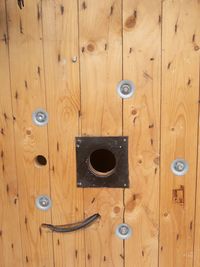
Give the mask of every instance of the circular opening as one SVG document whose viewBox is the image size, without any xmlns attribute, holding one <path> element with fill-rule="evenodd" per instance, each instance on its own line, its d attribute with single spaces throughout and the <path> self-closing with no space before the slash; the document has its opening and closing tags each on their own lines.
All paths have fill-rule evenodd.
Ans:
<svg viewBox="0 0 200 267">
<path fill-rule="evenodd" d="M 110 151 L 106 149 L 98 149 L 91 153 L 90 157 L 89 158 L 89 168 L 93 174 L 94 174 L 97 176 L 102 176 L 104 177 L 109 176 L 115 171 L 116 163 L 116 159 L 114 154 Z"/>
<path fill-rule="evenodd" d="M 38 155 L 38 157 L 37 155 L 35 159 L 36 165 L 41 166 L 45 166 L 47 163 L 47 159 L 42 155 Z"/>
</svg>

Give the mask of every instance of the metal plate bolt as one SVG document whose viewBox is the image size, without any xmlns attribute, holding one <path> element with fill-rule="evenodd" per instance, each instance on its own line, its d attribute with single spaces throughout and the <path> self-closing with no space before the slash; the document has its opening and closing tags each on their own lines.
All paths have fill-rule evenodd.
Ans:
<svg viewBox="0 0 200 267">
<path fill-rule="evenodd" d="M 188 171 L 189 167 L 187 162 L 183 159 L 177 159 L 173 161 L 171 165 L 171 169 L 174 174 L 178 176 L 182 176 Z"/>
<path fill-rule="evenodd" d="M 128 239 L 132 234 L 132 230 L 130 226 L 128 224 L 122 223 L 124 224 L 119 224 L 116 229 L 116 234 L 119 238 L 125 240 L 123 239 Z"/>
<path fill-rule="evenodd" d="M 38 126 L 43 126 L 47 124 L 48 122 L 48 114 L 45 110 L 41 109 L 37 109 L 37 110 L 33 112 L 32 117 L 33 123 L 37 125 Z"/>
<path fill-rule="evenodd" d="M 41 210 L 46 211 L 50 208 L 51 208 L 52 204 L 51 200 L 48 196 L 44 195 L 41 195 L 37 197 L 35 203 L 37 208 Z"/>
<path fill-rule="evenodd" d="M 119 82 L 117 86 L 117 91 L 120 97 L 126 99 L 126 98 L 130 98 L 133 94 L 135 90 L 135 87 L 132 81 L 128 80 L 123 80 Z"/>
</svg>

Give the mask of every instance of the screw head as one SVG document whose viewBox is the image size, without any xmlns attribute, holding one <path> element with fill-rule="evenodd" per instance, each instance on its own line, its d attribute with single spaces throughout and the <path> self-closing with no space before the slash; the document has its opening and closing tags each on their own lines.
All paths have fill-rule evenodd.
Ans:
<svg viewBox="0 0 200 267">
<path fill-rule="evenodd" d="M 133 94 L 135 90 L 135 87 L 132 81 L 128 80 L 123 80 L 119 82 L 117 86 L 117 91 L 120 97 L 123 98 L 130 98 Z"/>
<path fill-rule="evenodd" d="M 73 64 L 74 63 L 77 62 L 77 56 L 73 56 L 72 59 Z"/>
<path fill-rule="evenodd" d="M 47 124 L 48 122 L 48 114 L 45 110 L 41 109 L 37 109 L 37 110 L 33 112 L 32 117 L 33 123 L 37 125 L 38 126 L 43 126 Z"/>
<path fill-rule="evenodd" d="M 35 203 L 37 208 L 44 211 L 49 210 L 47 209 L 51 208 L 52 204 L 51 200 L 48 196 L 44 195 L 41 195 L 37 197 Z"/>
<path fill-rule="evenodd" d="M 40 111 L 36 114 L 36 120 L 41 123 L 45 122 L 46 118 L 46 114 Z"/>
<path fill-rule="evenodd" d="M 120 88 L 122 94 L 126 95 L 130 94 L 131 90 L 131 86 L 128 84 L 123 84 Z"/>
<path fill-rule="evenodd" d="M 176 170 L 180 172 L 181 170 L 182 172 L 185 167 L 184 163 L 179 161 L 180 162 L 176 162 L 175 166 L 174 166 Z"/>
<path fill-rule="evenodd" d="M 132 235 L 132 231 L 131 227 L 127 224 L 123 223 L 124 224 L 119 224 L 116 229 L 116 235 L 121 239 L 127 239 Z"/>
<path fill-rule="evenodd" d="M 178 176 L 182 176 L 188 171 L 189 167 L 187 162 L 183 159 L 177 159 L 173 161 L 171 165 L 171 169 L 174 174 Z"/>
</svg>

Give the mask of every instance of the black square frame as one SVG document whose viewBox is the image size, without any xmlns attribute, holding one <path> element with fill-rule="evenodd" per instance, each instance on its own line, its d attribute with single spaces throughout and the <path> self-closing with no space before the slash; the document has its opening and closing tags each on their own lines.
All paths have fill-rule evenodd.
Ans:
<svg viewBox="0 0 200 267">
<path fill-rule="evenodd" d="M 112 137 L 108 137 L 76 137 L 75 144 L 76 142 L 76 157 L 77 179 L 77 186 L 85 188 L 92 187 L 122 188 L 129 188 L 128 156 L 128 136 L 116 136 Z M 115 169 L 113 173 L 106 177 L 99 176 L 91 171 L 88 164 L 91 153 L 99 149 L 103 149 L 111 151 L 115 155 L 116 164 Z"/>
</svg>

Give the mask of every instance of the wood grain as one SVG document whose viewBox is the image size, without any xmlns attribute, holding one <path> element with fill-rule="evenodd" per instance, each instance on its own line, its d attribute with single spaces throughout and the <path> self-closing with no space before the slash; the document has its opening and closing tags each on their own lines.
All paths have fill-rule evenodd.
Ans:
<svg viewBox="0 0 200 267">
<path fill-rule="evenodd" d="M 38 195 L 50 195 L 49 176 L 49 169 L 48 165 L 41 167 L 37 166 L 34 158 L 38 155 L 43 155 L 48 159 L 47 127 L 39 127 L 34 125 L 32 121 L 32 112 L 40 107 L 46 109 L 44 80 L 43 67 L 42 44 L 41 40 L 42 34 L 41 20 L 39 14 L 41 8 L 40 1 L 30 1 L 26 2 L 26 9 L 20 11 L 18 7 L 11 1 L 7 1 L 9 40 L 9 51 L 11 78 L 12 99 L 13 107 L 14 124 L 16 151 L 16 156 L 19 196 L 20 218 L 22 244 L 23 264 L 31 266 L 53 266 L 52 234 L 43 234 L 40 228 L 41 223 L 51 221 L 51 211 L 43 212 L 39 210 L 35 207 L 35 200 Z"/>
<path fill-rule="evenodd" d="M 80 106 L 79 71 L 78 30 L 78 9 L 76 1 L 71 0 L 69 1 L 44 1 L 42 6 L 44 49 L 45 75 L 47 98 L 47 104 L 50 118 L 49 120 L 48 131 L 50 162 L 51 185 L 52 197 L 54 204 L 52 210 L 52 220 L 55 225 L 71 223 L 83 220 L 83 190 L 76 187 L 75 143 L 75 136 L 78 136 L 78 126 Z M 85 266 L 84 237 L 84 231 L 80 231 L 76 233 L 60 234 L 55 234 L 53 239 L 54 243 L 55 266 Z"/>
<path fill-rule="evenodd" d="M 0 1 L 0 36 L 3 37 L 0 41 L 0 92 L 1 97 L 0 98 L 0 267 L 9 266 L 23 266 L 22 262 L 21 237 L 20 232 L 19 215 L 18 192 L 18 184 L 16 171 L 15 152 L 14 141 L 13 122 L 11 98 L 10 85 L 9 64 L 8 51 L 9 53 L 8 40 L 8 35 L 6 21 L 6 10 L 5 1 Z"/>
<path fill-rule="evenodd" d="M 25 1 L 25 7 L 20 11 L 16 0 L 5 0 L 0 2 L 0 253 L 0 267 L 26 266 L 35 267 L 172 267 L 200 267 L 200 178 L 199 133 L 200 21 L 200 0 L 101 0 L 45 0 Z M 76 169 L 75 136 L 120 136 L 129 136 L 129 170 L 130 188 L 125 190 L 121 189 L 93 188 L 82 189 L 76 187 Z M 53 233 L 40 228 L 41 223 L 65 224 L 79 221 L 97 212 L 101 214 L 101 219 L 86 229 L 74 233 L 62 234 Z M 135 85 L 135 93 L 130 99 L 122 100 L 116 92 L 116 85 L 123 79 L 132 80 Z M 189 170 L 185 176 L 176 176 L 172 174 L 170 167 L 172 161 L 177 158 L 185 158 L 189 165 Z M 49 122 L 47 126 L 38 127 L 32 123 L 32 112 L 38 108 L 48 110 Z M 35 208 L 35 198 L 42 193 L 51 196 L 53 205 L 51 210 L 43 212 Z M 116 226 L 124 221 L 132 227 L 133 234 L 127 241 L 121 241 L 115 234 Z M 42 167 L 35 164 L 35 157 L 40 154 L 46 157 L 47 165 Z"/>
<path fill-rule="evenodd" d="M 160 206 L 160 255 L 159 259 L 160 267 L 167 266 L 183 266 L 188 267 L 193 266 L 194 217 L 196 176 L 197 144 L 198 110 L 199 88 L 199 55 L 196 45 L 196 32 L 199 28 L 198 17 L 199 19 L 199 5 L 198 1 L 177 1 L 163 1 L 163 8 L 162 47 L 162 83 L 161 134 L 161 183 Z M 183 158 L 189 163 L 189 170 L 185 176 L 175 176 L 171 171 L 170 166 L 172 161 L 177 158 Z"/>
<path fill-rule="evenodd" d="M 133 230 L 133 234 L 131 238 L 125 241 L 125 266 L 144 267 L 150 266 L 154 267 L 158 266 L 158 248 L 159 214 L 159 150 L 160 144 L 159 140 L 160 122 L 160 104 L 161 42 L 161 3 L 159 0 L 149 1 L 136 1 L 124 0 L 123 7 L 123 79 L 132 80 L 135 85 L 135 93 L 132 98 L 124 100 L 123 119 L 123 133 L 129 136 L 129 169 L 130 189 L 125 189 L 125 222 L 129 224 Z"/>
<path fill-rule="evenodd" d="M 89 0 L 87 1 L 79 1 L 79 22 L 81 73 L 81 131 L 82 135 L 97 136 L 122 135 L 122 105 L 121 100 L 116 92 L 116 85 L 122 78 L 122 60 L 121 1 L 95 1 Z M 99 223 L 87 229 L 85 233 L 86 259 L 86 266 L 123 266 L 123 242 L 115 236 L 115 229 L 117 225 L 123 221 L 123 193 L 121 189 L 84 189 L 84 209 L 86 216 L 98 212 L 102 215 Z"/>
<path fill-rule="evenodd" d="M 197 181 L 195 191 L 196 189 L 196 193 L 195 214 L 195 224 L 194 251 L 194 259 L 193 266 L 196 267 L 200 267 L 200 211 L 199 213 L 200 207 L 200 145 L 199 147 L 200 141 L 200 133 L 199 129 L 200 121 L 200 114 L 199 112 L 198 128 L 198 132 L 197 151 L 198 160 L 197 165 L 198 163 L 197 170 Z M 196 15 L 195 20 L 196 18 L 195 25 L 195 34 L 193 34 L 193 39 L 192 39 L 195 51 L 196 51 L 196 57 L 200 57 L 200 51 L 199 47 L 200 41 L 200 17 Z M 199 70 L 199 78 L 198 76 L 194 77 L 197 79 L 197 87 L 200 88 L 200 79 L 199 81 L 200 73 L 200 60 L 198 65 L 198 62 L 196 66 Z M 200 14 L 200 4 L 196 6 L 198 14 Z M 195 60 L 198 61 L 198 59 Z"/>
</svg>

